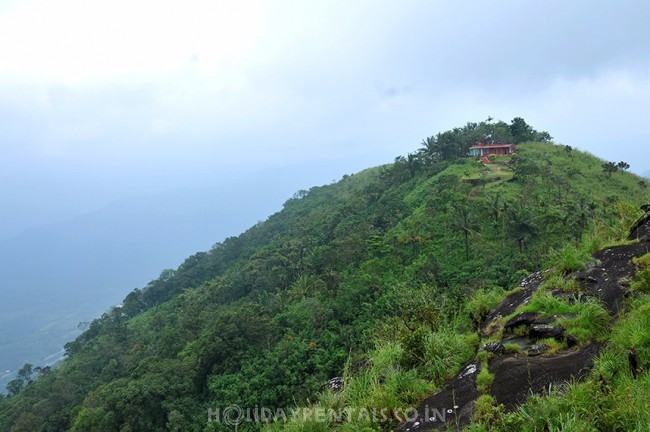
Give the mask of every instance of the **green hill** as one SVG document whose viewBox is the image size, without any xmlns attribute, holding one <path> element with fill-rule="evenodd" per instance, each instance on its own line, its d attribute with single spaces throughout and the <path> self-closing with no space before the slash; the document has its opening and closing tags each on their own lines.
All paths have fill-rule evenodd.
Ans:
<svg viewBox="0 0 650 432">
<path fill-rule="evenodd" d="M 55 369 L 23 370 L 20 378 L 11 383 L 10 397 L 0 399 L 0 430 L 23 431 L 202 431 L 231 430 L 237 407 L 288 413 L 291 407 L 347 404 L 396 410 L 417 402 L 453 376 L 474 353 L 477 346 L 476 326 L 490 309 L 527 274 L 563 260 L 577 266 L 603 244 L 619 240 L 639 214 L 638 204 L 650 198 L 645 182 L 623 170 L 607 173 L 598 158 L 551 142 L 524 142 L 529 139 L 551 139 L 516 119 L 511 123 L 471 123 L 424 140 L 422 149 L 390 164 L 347 176 L 333 184 L 297 192 L 280 211 L 241 234 L 190 257 L 175 270 L 169 270 L 92 323 L 80 337 L 66 345 L 67 359 Z M 516 156 L 495 158 L 488 166 L 463 156 L 470 145 L 488 135 L 495 139 L 519 143 Z M 279 422 L 276 426 L 309 430 L 345 427 L 345 423 L 296 424 Z M 345 401 L 338 393 L 323 389 L 333 376 L 348 382 Z M 256 421 L 244 421 L 237 430 L 257 430 L 262 426 Z M 391 429 L 396 420 L 372 426 Z"/>
</svg>

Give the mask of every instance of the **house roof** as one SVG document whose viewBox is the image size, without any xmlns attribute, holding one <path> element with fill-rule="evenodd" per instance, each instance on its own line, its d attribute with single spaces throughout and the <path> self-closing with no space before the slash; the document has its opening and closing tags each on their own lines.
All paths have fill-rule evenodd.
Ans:
<svg viewBox="0 0 650 432">
<path fill-rule="evenodd" d="M 470 149 L 485 148 L 515 148 L 515 144 L 494 144 L 482 143 L 478 143 L 470 147 Z"/>
</svg>

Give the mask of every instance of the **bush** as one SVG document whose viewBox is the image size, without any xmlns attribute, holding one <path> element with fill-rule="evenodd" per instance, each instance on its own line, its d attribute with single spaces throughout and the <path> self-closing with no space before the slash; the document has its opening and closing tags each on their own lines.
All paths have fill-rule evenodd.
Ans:
<svg viewBox="0 0 650 432">
<path fill-rule="evenodd" d="M 521 351 L 521 347 L 517 344 L 513 343 L 506 343 L 504 344 L 505 352 L 508 353 L 518 353 Z"/>
<path fill-rule="evenodd" d="M 573 244 L 569 244 L 558 250 L 554 249 L 551 250 L 549 255 L 548 266 L 553 268 L 563 274 L 565 274 L 585 268 L 587 263 L 591 260 L 591 253 L 590 248 L 586 245 L 579 247 Z"/>
<path fill-rule="evenodd" d="M 477 339 L 476 335 L 463 335 L 449 328 L 442 328 L 426 336 L 424 343 L 424 362 L 422 370 L 426 377 L 432 381 L 437 385 L 441 384 L 445 379 L 453 377 L 474 353 L 477 345 Z"/>
<path fill-rule="evenodd" d="M 480 326 L 490 312 L 492 310 L 498 305 L 505 296 L 503 289 L 498 287 L 493 287 L 487 290 L 482 289 L 475 292 L 473 296 L 467 301 L 465 308 L 469 316 L 476 326 Z"/>
<path fill-rule="evenodd" d="M 496 404 L 496 400 L 490 395 L 482 394 L 484 395 L 479 396 L 475 402 L 475 418 L 480 422 L 490 423 L 497 419 L 503 410 L 503 406 L 499 405 L 498 407 Z"/>
<path fill-rule="evenodd" d="M 589 298 L 586 302 L 579 302 L 573 305 L 573 313 L 577 314 L 576 318 L 558 320 L 559 324 L 566 328 L 567 333 L 576 337 L 579 341 L 584 343 L 589 342 L 592 338 L 602 342 L 608 333 L 611 318 L 609 314 L 599 302 L 593 298 Z"/>
<path fill-rule="evenodd" d="M 631 288 L 637 291 L 644 293 L 650 293 L 650 253 L 638 258 L 634 258 L 633 261 L 637 268 L 637 271 L 633 281 L 631 284 Z"/>
<path fill-rule="evenodd" d="M 484 365 L 479 373 L 476 378 L 476 382 L 478 391 L 483 394 L 487 393 L 490 387 L 494 380 L 494 375 L 490 372 L 488 366 Z"/>
</svg>

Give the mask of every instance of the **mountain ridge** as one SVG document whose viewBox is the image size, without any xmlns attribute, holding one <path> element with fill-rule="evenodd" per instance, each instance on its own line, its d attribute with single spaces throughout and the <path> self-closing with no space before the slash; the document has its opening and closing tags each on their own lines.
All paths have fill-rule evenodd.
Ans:
<svg viewBox="0 0 650 432">
<path fill-rule="evenodd" d="M 427 139 L 424 148 L 391 164 L 347 176 L 337 183 L 301 191 L 285 202 L 283 209 L 243 233 L 187 258 L 179 267 L 127 295 L 122 304 L 92 322 L 84 333 L 66 345 L 67 360 L 29 385 L 17 381 L 11 397 L 0 400 L 0 426 L 8 428 L 23 424 L 57 430 L 179 430 L 229 430 L 232 424 L 206 420 L 206 413 L 229 407 L 289 407 L 317 400 L 326 406 L 374 406 L 399 410 L 428 394 L 462 366 L 479 344 L 471 323 L 482 316 L 485 306 L 521 281 L 521 277 L 558 257 L 581 257 L 597 243 L 613 240 L 638 217 L 637 202 L 647 200 L 647 191 L 638 184 L 638 178 L 626 172 L 606 173 L 596 158 L 549 143 L 520 144 L 514 158 L 495 158 L 488 168 L 472 159 L 459 158 L 485 123 L 471 124 Z M 239 430 L 290 429 L 295 425 L 242 423 Z M 324 383 L 343 372 L 344 393 L 322 390 Z M 312 427 L 339 428 L 345 425 L 328 423 Z M 368 426 L 363 418 L 347 426 Z M 29 408 L 40 400 L 41 413 Z"/>
</svg>

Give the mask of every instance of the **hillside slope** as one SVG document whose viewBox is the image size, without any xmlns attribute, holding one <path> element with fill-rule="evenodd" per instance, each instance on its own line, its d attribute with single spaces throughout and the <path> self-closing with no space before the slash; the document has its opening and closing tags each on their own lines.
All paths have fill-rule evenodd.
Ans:
<svg viewBox="0 0 650 432">
<path fill-rule="evenodd" d="M 284 209 L 240 235 L 190 257 L 176 271 L 168 271 L 91 324 L 86 332 L 66 346 L 67 359 L 57 369 L 41 371 L 38 380 L 26 370 L 10 398 L 0 399 L 0 430 L 150 430 L 231 430 L 226 421 L 207 421 L 207 413 L 230 406 L 287 408 L 313 401 L 331 377 L 366 376 L 365 385 L 356 378 L 357 396 L 343 401 L 327 389 L 318 400 L 395 409 L 416 402 L 449 378 L 469 359 L 479 341 L 473 328 L 483 316 L 483 303 L 467 301 L 482 296 L 493 300 L 568 247 L 584 252 L 619 235 L 638 215 L 637 204 L 649 198 L 637 177 L 624 172 L 605 174 L 598 158 L 548 143 L 520 144 L 514 159 L 497 159 L 487 168 L 475 160 L 457 157 L 476 135 L 478 126 L 469 124 L 448 135 L 440 134 L 416 153 L 390 164 L 345 177 L 337 183 L 299 192 L 284 204 Z M 253 421 L 240 424 L 239 430 L 258 430 L 261 425 Z M 442 366 L 433 359 L 444 358 Z"/>
<path fill-rule="evenodd" d="M 32 228 L 15 237 L 0 241 L 0 333 L 0 394 L 22 365 L 27 362 L 43 366 L 57 360 L 63 353 L 63 345 L 80 334 L 78 323 L 90 321 L 121 301 L 135 287 L 141 287 L 166 268 L 176 267 L 184 258 L 198 250 L 209 248 L 216 241 L 241 232 L 280 208 L 287 197 L 304 184 L 318 184 L 331 178 L 331 172 L 345 172 L 345 165 L 322 161 L 319 165 L 289 166 L 230 181 L 226 186 L 190 188 L 117 201 L 94 211 L 60 222 Z"/>
<path fill-rule="evenodd" d="M 482 345 L 478 354 L 439 392 L 421 402 L 416 414 L 396 430 L 403 431 L 462 430 L 475 420 L 475 429 L 494 430 L 511 430 L 517 423 L 517 430 L 544 430 L 554 421 L 568 428 L 572 423 L 539 415 L 535 427 L 530 426 L 522 414 L 528 408 L 524 404 L 533 395 L 542 395 L 552 389 L 564 389 L 569 382 L 577 382 L 588 377 L 600 352 L 605 351 L 604 356 L 627 357 L 631 372 L 624 368 L 610 369 L 607 378 L 603 375 L 603 359 L 592 376 L 600 392 L 607 396 L 609 383 L 616 385 L 612 372 L 620 374 L 619 379 L 633 378 L 638 390 L 639 411 L 615 422 L 599 417 L 596 411 L 587 416 L 574 407 L 567 409 L 581 426 L 599 424 L 599 430 L 647 430 L 650 425 L 650 414 L 646 409 L 650 399 L 650 387 L 644 386 L 647 376 L 636 376 L 650 366 L 650 336 L 640 330 L 622 346 L 610 332 L 610 325 L 621 327 L 636 313 L 643 320 L 650 319 L 647 308 L 650 286 L 644 278 L 650 251 L 650 213 L 649 211 L 631 233 L 630 242 L 597 251 L 583 269 L 567 273 L 567 268 L 563 267 L 535 273 L 522 281 L 520 289 L 506 296 L 487 317 L 480 330 Z M 623 408 L 613 403 L 604 409 L 613 411 Z M 434 407 L 452 407 L 451 414 L 445 410 L 433 411 Z M 523 405 L 522 411 L 508 416 L 503 413 L 515 411 Z"/>
</svg>

